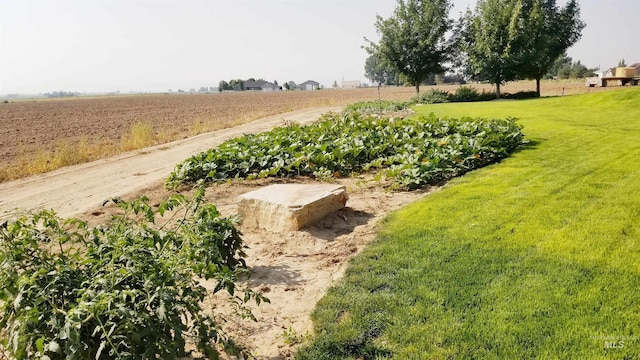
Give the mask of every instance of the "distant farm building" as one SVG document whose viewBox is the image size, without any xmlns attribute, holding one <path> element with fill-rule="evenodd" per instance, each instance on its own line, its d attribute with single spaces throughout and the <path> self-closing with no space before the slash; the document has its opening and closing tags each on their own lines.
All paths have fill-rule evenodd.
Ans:
<svg viewBox="0 0 640 360">
<path fill-rule="evenodd" d="M 345 89 L 351 89 L 360 88 L 361 86 L 361 82 L 358 80 L 344 81 L 343 79 L 342 84 L 342 88 Z"/>
<path fill-rule="evenodd" d="M 267 81 L 261 80 L 255 81 L 248 81 L 244 82 L 244 91 L 261 91 L 265 92 L 278 91 L 282 90 L 282 87 L 276 84 Z"/>
<path fill-rule="evenodd" d="M 312 80 L 308 80 L 300 84 L 298 84 L 298 88 L 302 90 L 316 90 L 320 88 L 320 84 L 317 82 Z"/>
</svg>

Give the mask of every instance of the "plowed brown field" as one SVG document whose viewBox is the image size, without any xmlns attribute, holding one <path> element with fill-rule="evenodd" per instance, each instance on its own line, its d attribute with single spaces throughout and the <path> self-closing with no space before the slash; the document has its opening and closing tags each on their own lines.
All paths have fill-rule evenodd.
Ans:
<svg viewBox="0 0 640 360">
<path fill-rule="evenodd" d="M 218 129 L 239 125 L 266 116 L 314 106 L 345 105 L 357 101 L 378 99 L 376 88 L 347 90 L 297 91 L 266 93 L 237 93 L 186 95 L 146 95 L 54 100 L 20 101 L 0 104 L 0 182 L 40 172 L 55 169 L 54 165 L 46 166 L 57 151 L 65 147 L 75 159 L 71 162 L 90 161 L 128 150 L 122 144 L 122 140 L 135 124 L 144 124 L 153 130 L 153 140 L 148 145 L 163 143 Z M 543 96 L 582 93 L 589 91 L 581 82 L 543 82 Z M 413 87 L 390 87 L 381 89 L 381 98 L 388 100 L 403 100 L 414 96 Z M 533 82 L 508 84 L 503 89 L 504 93 L 535 89 Z M 480 89 L 491 91 L 491 85 L 473 85 Z M 457 86 L 441 86 L 445 90 L 454 91 Z M 433 87 L 422 87 L 423 92 Z"/>
</svg>

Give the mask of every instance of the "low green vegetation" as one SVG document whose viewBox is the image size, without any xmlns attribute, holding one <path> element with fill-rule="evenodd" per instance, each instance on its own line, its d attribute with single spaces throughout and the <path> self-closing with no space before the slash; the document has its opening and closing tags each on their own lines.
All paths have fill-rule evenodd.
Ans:
<svg viewBox="0 0 640 360">
<path fill-rule="evenodd" d="M 179 164 L 168 180 L 169 185 L 201 181 L 214 182 L 237 178 L 250 179 L 270 177 L 313 176 L 321 178 L 333 175 L 345 176 L 355 173 L 378 170 L 379 176 L 395 181 L 396 185 L 403 188 L 415 188 L 434 183 L 456 176 L 506 157 L 524 141 L 520 128 L 512 119 L 501 120 L 470 119 L 441 119 L 434 116 L 422 116 L 409 119 L 377 118 L 352 112 L 344 114 L 329 114 L 319 121 L 307 126 L 292 125 L 255 135 L 248 135 L 227 141 L 219 146 L 194 156 Z"/>
<path fill-rule="evenodd" d="M 468 102 L 489 101 L 495 99 L 495 94 L 490 92 L 478 92 L 478 90 L 470 86 L 460 86 L 452 93 L 444 90 L 434 89 L 421 93 L 406 101 L 391 101 L 387 100 L 379 101 L 364 101 L 353 103 L 345 107 L 344 112 L 357 112 L 363 114 L 387 114 L 406 110 L 415 105 L 433 104 L 453 102 Z M 504 99 L 515 99 L 520 100 L 540 97 L 536 91 L 522 91 L 513 94 L 509 93 L 504 93 L 500 96 Z"/>
<path fill-rule="evenodd" d="M 407 110 L 410 105 L 408 102 L 392 101 L 386 100 L 380 101 L 364 101 L 353 103 L 349 105 L 344 108 L 344 112 L 357 112 L 363 114 L 377 114 L 392 113 Z"/>
<path fill-rule="evenodd" d="M 105 225 L 90 227 L 78 219 L 59 219 L 51 210 L 19 216 L 16 220 L 0 222 L 0 350 L 5 349 L 16 359 L 174 359 L 183 357 L 195 348 L 209 359 L 217 359 L 219 346 L 232 354 L 242 351 L 224 331 L 225 315 L 213 316 L 204 306 L 214 293 L 227 293 L 227 297 L 217 297 L 215 301 L 229 303 L 242 316 L 253 317 L 243 304 L 252 299 L 259 303 L 266 300 L 262 295 L 235 285 L 246 272 L 244 247 L 234 219 L 221 217 L 214 205 L 204 203 L 204 190 L 200 187 L 191 199 L 178 194 L 162 202 L 155 211 L 144 197 L 130 202 L 113 199 L 122 212 Z M 216 286 L 211 292 L 204 288 L 197 278 L 211 279 Z"/>
<path fill-rule="evenodd" d="M 387 217 L 375 242 L 351 262 L 343 280 L 322 299 L 313 314 L 316 334 L 312 342 L 298 351 L 297 359 L 370 359 L 379 358 L 416 359 L 637 359 L 640 349 L 640 300 L 636 295 L 640 286 L 640 167 L 636 166 L 640 153 L 640 89 L 628 89 L 587 95 L 529 100 L 418 106 L 418 115 L 433 112 L 438 116 L 517 117 L 530 143 L 504 161 L 451 180 L 445 188 Z"/>
</svg>

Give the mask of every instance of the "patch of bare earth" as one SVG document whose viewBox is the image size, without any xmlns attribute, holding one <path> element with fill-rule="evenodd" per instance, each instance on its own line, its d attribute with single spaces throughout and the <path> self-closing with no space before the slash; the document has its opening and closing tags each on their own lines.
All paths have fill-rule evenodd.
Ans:
<svg viewBox="0 0 640 360">
<path fill-rule="evenodd" d="M 262 292 L 272 303 L 248 304 L 258 321 L 235 319 L 225 325 L 232 336 L 258 359 L 289 359 L 293 357 L 296 347 L 313 331 L 310 315 L 316 304 L 330 286 L 342 277 L 349 259 L 360 252 L 375 236 L 379 221 L 387 214 L 425 196 L 438 188 L 430 188 L 419 191 L 403 192 L 386 190 L 379 182 L 367 181 L 364 177 L 337 179 L 336 183 L 346 186 L 349 197 L 345 208 L 324 218 L 315 224 L 297 231 L 281 233 L 240 227 L 247 250 L 247 264 L 251 271 L 251 277 L 242 283 L 253 289 Z M 207 190 L 207 200 L 215 205 L 224 216 L 237 214 L 238 196 L 263 186 L 278 183 L 311 183 L 316 181 L 308 178 L 293 179 L 269 179 L 253 181 L 240 181 L 210 186 Z M 127 199 L 143 194 L 150 198 L 152 204 L 156 204 L 169 194 L 159 185 L 145 189 L 138 194 L 130 194 Z M 81 216 L 93 223 L 103 222 L 114 211 L 113 207 L 93 209 Z M 212 310 L 228 313 L 230 309 L 222 304 Z M 212 289 L 216 283 L 203 281 L 205 287 Z"/>
</svg>

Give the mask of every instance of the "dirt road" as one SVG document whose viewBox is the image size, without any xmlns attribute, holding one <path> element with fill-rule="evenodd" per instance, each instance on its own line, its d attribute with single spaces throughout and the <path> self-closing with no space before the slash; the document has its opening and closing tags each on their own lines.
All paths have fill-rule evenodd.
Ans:
<svg viewBox="0 0 640 360">
<path fill-rule="evenodd" d="M 195 137 L 128 153 L 110 158 L 61 169 L 45 174 L 0 184 L 0 217 L 6 216 L 7 212 L 16 209 L 53 209 L 62 217 L 73 216 L 100 205 L 106 199 L 138 191 L 143 188 L 166 179 L 176 164 L 191 156 L 221 143 L 226 140 L 247 133 L 256 133 L 266 131 L 287 121 L 306 123 L 317 119 L 321 114 L 331 111 L 339 111 L 341 107 L 331 106 L 300 110 L 268 117 L 240 126 L 199 135 Z"/>
</svg>

